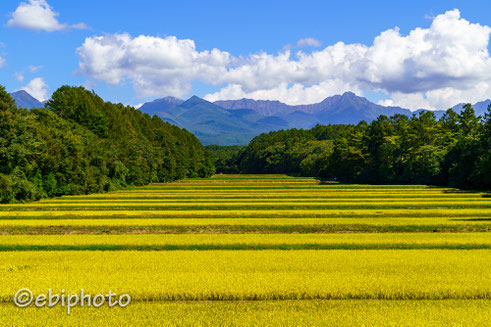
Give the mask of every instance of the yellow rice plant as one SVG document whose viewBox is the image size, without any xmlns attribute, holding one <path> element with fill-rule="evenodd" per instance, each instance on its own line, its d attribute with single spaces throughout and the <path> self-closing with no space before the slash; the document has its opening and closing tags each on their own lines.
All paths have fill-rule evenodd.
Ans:
<svg viewBox="0 0 491 327">
<path fill-rule="evenodd" d="M 491 250 L 354 250 L 318 250 L 278 251 L 267 250 L 263 251 L 187 251 L 135 252 L 131 251 L 101 252 L 97 251 L 47 252 L 4 252 L 0 264 L 0 301 L 11 302 L 16 291 L 21 288 L 29 288 L 36 294 L 44 293 L 50 288 L 55 291 L 63 289 L 68 293 L 78 292 L 82 288 L 89 294 L 106 293 L 110 290 L 119 294 L 129 293 L 135 301 L 229 300 L 373 299 L 404 300 L 491 299 Z"/>
</svg>

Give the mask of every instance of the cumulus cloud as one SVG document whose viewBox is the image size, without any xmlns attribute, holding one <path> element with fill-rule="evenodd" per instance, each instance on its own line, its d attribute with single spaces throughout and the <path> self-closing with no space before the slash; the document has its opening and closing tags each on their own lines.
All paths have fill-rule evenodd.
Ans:
<svg viewBox="0 0 491 327">
<path fill-rule="evenodd" d="M 459 102 L 481 100 L 490 96 L 491 80 L 491 60 L 488 50 L 491 27 L 469 22 L 461 17 L 459 11 L 455 9 L 435 17 L 429 28 L 416 28 L 406 35 L 402 35 L 397 27 L 383 32 L 375 38 L 371 45 L 337 43 L 309 53 L 302 51 L 292 52 L 286 49 L 276 55 L 263 52 L 239 58 L 233 57 L 221 50 L 197 51 L 193 40 L 180 40 L 174 37 L 163 38 L 147 36 L 132 37 L 127 34 L 121 34 L 89 37 L 78 50 L 80 61 L 80 72 L 94 79 L 116 84 L 130 80 L 139 96 L 161 96 L 166 95 L 181 96 L 191 92 L 191 81 L 196 80 L 215 85 L 223 85 L 219 91 L 205 97 L 210 100 L 248 98 L 280 100 L 290 104 L 318 102 L 329 96 L 351 90 L 361 94 L 363 90 L 386 92 L 391 97 L 382 103 L 407 107 L 412 109 L 425 108 L 445 108 Z M 304 45 L 317 45 L 313 40 L 305 39 L 298 42 Z"/>
<path fill-rule="evenodd" d="M 71 25 L 64 23 L 60 23 L 57 18 L 60 14 L 52 10 L 52 9 L 46 0 L 30 0 L 27 2 L 21 2 L 14 12 L 11 15 L 11 19 L 8 19 L 7 26 L 24 28 L 34 30 L 41 30 L 49 32 L 73 29 L 86 29 L 88 25 L 81 23 Z"/>
<path fill-rule="evenodd" d="M 22 87 L 21 90 L 24 90 L 39 101 L 44 101 L 48 99 L 48 86 L 45 82 L 43 78 L 37 77 L 39 78 L 35 78 L 29 82 L 26 86 Z"/>
<path fill-rule="evenodd" d="M 301 47 L 299 48 L 306 47 L 319 47 L 321 46 L 321 42 L 318 40 L 314 38 L 305 38 L 303 39 L 299 39 L 301 40 L 297 41 L 297 47 Z"/>
<path fill-rule="evenodd" d="M 95 79 L 104 81 L 111 84 L 118 84 L 130 78 L 139 96 L 157 96 L 165 94 L 180 96 L 191 92 L 191 81 L 198 79 L 208 83 L 214 83 L 222 78 L 230 61 L 230 54 L 216 49 L 209 51 L 197 51 L 193 40 L 180 40 L 172 36 L 164 38 L 141 35 L 134 38 L 127 34 L 117 34 L 115 35 L 91 37 L 86 39 L 84 44 L 77 50 L 80 60 L 79 69 L 81 73 L 88 75 Z"/>
<path fill-rule="evenodd" d="M 410 94 L 395 93 L 391 94 L 394 104 L 398 106 L 413 108 L 446 109 L 450 108 L 459 103 L 474 103 L 491 98 L 491 81 L 477 81 L 471 81 L 469 86 L 463 86 L 459 88 L 453 87 L 447 87 L 419 93 L 408 93 Z"/>
<path fill-rule="evenodd" d="M 396 92 L 391 94 L 391 99 L 387 99 L 378 101 L 378 105 L 389 106 L 395 106 L 404 108 L 419 109 L 427 109 L 434 110 L 439 108 L 434 106 L 433 106 L 423 93 L 417 93 L 405 94 L 400 92 Z"/>
</svg>

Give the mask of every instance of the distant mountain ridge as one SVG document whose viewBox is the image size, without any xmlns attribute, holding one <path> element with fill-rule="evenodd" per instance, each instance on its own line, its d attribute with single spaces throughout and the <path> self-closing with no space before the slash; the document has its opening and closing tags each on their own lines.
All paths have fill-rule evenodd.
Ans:
<svg viewBox="0 0 491 327">
<path fill-rule="evenodd" d="M 483 101 L 472 104 L 477 116 L 478 115 L 483 116 L 486 112 L 488 107 L 491 103 L 491 100 L 488 99 L 488 100 Z M 459 113 L 462 108 L 463 105 L 465 105 L 465 103 L 461 103 L 451 108 L 455 111 Z"/>
<path fill-rule="evenodd" d="M 365 116 L 370 119 L 374 119 L 382 113 L 389 116 L 398 113 L 411 116 L 414 113 L 418 113 L 427 109 L 421 109 L 414 111 L 399 107 L 387 107 L 373 103 L 365 98 L 357 96 L 352 92 L 347 92 L 342 95 L 336 95 L 326 98 L 320 103 L 304 105 L 288 105 L 278 101 L 245 99 L 235 100 L 220 100 L 213 103 L 229 110 L 244 109 L 252 109 L 266 116 L 268 116 L 299 111 L 315 115 L 321 112 L 328 112 L 339 113 L 350 108 L 356 111 L 366 111 Z M 491 102 L 491 100 L 484 100 L 473 105 L 477 115 L 483 115 Z M 430 110 L 438 117 L 444 114 L 446 110 Z M 461 103 L 451 108 L 459 113 L 464 103 Z M 371 115 L 375 112 L 375 116 Z"/>
<path fill-rule="evenodd" d="M 178 98 L 172 97 L 165 97 L 165 98 L 153 100 L 153 101 L 145 103 L 144 105 L 146 109 L 145 112 L 153 116 L 154 115 L 159 115 L 160 113 L 173 108 L 184 103 L 184 100 Z"/>
<path fill-rule="evenodd" d="M 276 117 L 266 117 L 254 111 L 249 109 L 227 110 L 217 105 L 195 96 L 179 104 L 170 104 L 168 100 L 160 101 L 154 101 L 144 104 L 139 110 L 150 114 L 155 113 L 165 121 L 182 127 L 196 135 L 204 144 L 245 144 L 255 136 L 261 133 L 288 127 L 288 122 Z"/>
<path fill-rule="evenodd" d="M 20 90 L 10 94 L 11 96 L 15 101 L 17 106 L 23 108 L 29 109 L 36 108 L 43 108 L 44 106 L 44 102 L 39 101 L 24 90 Z"/>
<path fill-rule="evenodd" d="M 304 112 L 310 114 L 317 114 L 326 111 L 333 111 L 338 112 L 350 107 L 356 110 L 363 109 L 368 109 L 371 111 L 377 110 L 381 111 L 394 110 L 405 114 L 410 113 L 410 109 L 405 109 L 398 107 L 386 107 L 372 103 L 365 98 L 357 96 L 352 92 L 347 92 L 342 95 L 336 95 L 327 98 L 319 103 L 304 105 L 288 105 L 278 101 L 245 99 L 237 100 L 227 100 L 213 102 L 216 104 L 226 109 L 232 110 L 245 108 L 254 110 L 266 116 L 270 116 L 278 114 L 286 114 L 298 111 Z"/>
<path fill-rule="evenodd" d="M 187 100 L 171 97 L 153 100 L 142 105 L 139 109 L 143 112 L 152 115 L 157 115 L 165 121 L 186 129 L 196 135 L 203 144 L 236 145 L 245 145 L 254 137 L 262 133 L 283 129 L 294 128 L 302 128 L 307 129 L 319 124 L 356 124 L 362 120 L 369 122 L 381 115 L 391 116 L 395 114 L 400 114 L 411 116 L 425 110 L 412 111 L 398 107 L 386 107 L 371 102 L 365 98 L 357 96 L 351 92 L 347 92 L 341 95 L 335 95 L 315 104 L 291 106 L 278 101 L 244 99 L 210 102 L 195 96 Z M 21 90 L 11 93 L 12 98 L 16 101 L 17 106 L 28 109 L 44 107 L 44 102 L 40 102 L 25 91 Z M 477 115 L 482 115 L 486 112 L 491 100 L 484 100 L 473 105 Z M 431 111 L 439 118 L 444 114 L 444 110 Z M 459 104 L 453 107 L 455 111 L 460 112 L 463 104 Z"/>
<path fill-rule="evenodd" d="M 422 109 L 415 111 L 399 107 L 386 107 L 371 102 L 365 98 L 357 96 L 351 92 L 329 97 L 319 103 L 314 104 L 293 106 L 277 101 L 247 99 L 219 101 L 212 103 L 195 96 L 186 101 L 170 97 L 149 102 L 140 107 L 142 111 L 151 114 L 156 114 L 168 122 L 175 124 L 192 132 L 205 144 L 236 145 L 246 144 L 254 137 L 261 133 L 290 128 L 302 128 L 307 129 L 319 124 L 356 124 L 362 120 L 369 122 L 381 115 L 391 116 L 395 114 L 400 114 L 411 116 L 425 110 Z M 483 115 L 491 101 L 488 100 L 475 104 L 476 114 Z M 444 114 L 444 110 L 431 111 L 439 118 Z M 463 105 L 457 105 L 454 109 L 459 113 Z"/>
</svg>

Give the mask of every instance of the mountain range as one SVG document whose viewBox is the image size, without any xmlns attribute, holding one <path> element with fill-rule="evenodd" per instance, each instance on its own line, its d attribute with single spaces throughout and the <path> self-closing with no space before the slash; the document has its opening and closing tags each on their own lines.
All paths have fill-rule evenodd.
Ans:
<svg viewBox="0 0 491 327">
<path fill-rule="evenodd" d="M 365 98 L 357 96 L 351 92 L 329 97 L 319 103 L 306 105 L 288 105 L 278 101 L 242 99 L 210 102 L 195 96 L 187 100 L 170 97 L 159 99 L 146 103 L 139 108 L 142 112 L 159 116 L 165 121 L 186 129 L 196 135 L 203 144 L 236 145 L 245 145 L 254 137 L 261 133 L 290 128 L 302 128 L 307 129 L 319 124 L 356 124 L 362 120 L 369 122 L 381 115 L 391 116 L 395 114 L 411 115 L 426 110 L 424 109 L 413 111 L 399 107 L 386 107 L 371 102 Z M 44 107 L 44 102 L 40 102 L 25 91 L 21 90 L 11 94 L 19 107 L 30 108 Z M 486 100 L 473 105 L 477 115 L 484 115 L 491 100 Z M 432 112 L 439 118 L 444 114 L 445 110 L 437 110 Z M 463 104 L 458 104 L 452 108 L 459 113 Z"/>
<path fill-rule="evenodd" d="M 243 99 L 209 102 L 195 96 L 186 101 L 171 97 L 156 100 L 144 104 L 140 109 L 144 112 L 158 115 L 164 120 L 187 129 L 196 135 L 204 144 L 237 145 L 247 144 L 253 137 L 265 132 L 289 128 L 302 128 L 307 129 L 319 124 L 356 124 L 362 120 L 369 122 L 381 115 L 391 116 L 395 114 L 411 115 L 426 110 L 422 109 L 413 111 L 399 107 L 386 107 L 371 102 L 365 98 L 357 96 L 351 92 L 346 93 L 329 97 L 319 103 L 314 104 L 293 106 L 277 101 Z M 491 99 L 474 104 L 476 115 L 483 115 L 486 111 Z M 435 110 L 435 115 L 439 118 L 444 114 L 446 110 Z M 452 107 L 455 111 L 460 112 L 462 104 Z"/>
</svg>

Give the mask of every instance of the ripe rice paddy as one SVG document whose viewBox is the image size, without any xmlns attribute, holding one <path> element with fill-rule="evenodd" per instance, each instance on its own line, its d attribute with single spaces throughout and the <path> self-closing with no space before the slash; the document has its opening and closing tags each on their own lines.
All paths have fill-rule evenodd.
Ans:
<svg viewBox="0 0 491 327">
<path fill-rule="evenodd" d="M 124 324 L 177 326 L 182 325 L 287 325 L 320 326 L 324 325 L 411 326 L 449 324 L 483 326 L 488 320 L 482 319 L 491 313 L 491 194 L 417 185 L 343 185 L 281 175 L 219 175 L 209 179 L 191 179 L 173 183 L 161 183 L 102 194 L 69 196 L 32 203 L 0 206 L 0 318 L 11 314 L 13 325 L 28 325 L 29 317 L 40 317 L 35 325 L 82 325 L 89 322 L 103 326 Z M 48 288 L 76 293 L 82 288 L 94 294 L 111 291 L 131 294 L 134 303 L 123 309 L 75 309 L 70 317 L 58 309 L 15 308 L 12 304 L 14 292 L 23 287 L 29 288 L 36 294 L 46 292 Z"/>
</svg>

